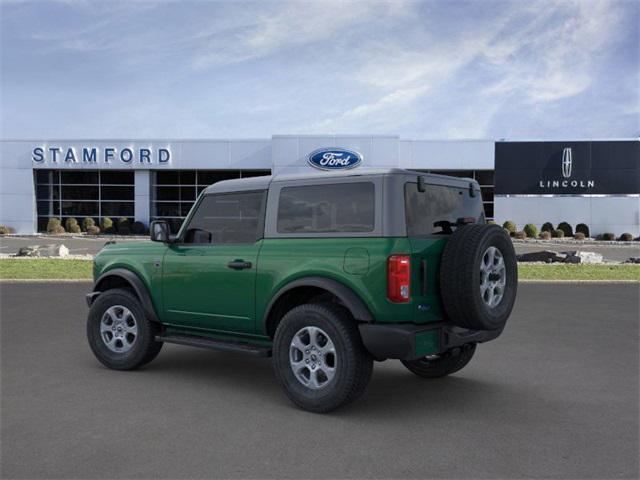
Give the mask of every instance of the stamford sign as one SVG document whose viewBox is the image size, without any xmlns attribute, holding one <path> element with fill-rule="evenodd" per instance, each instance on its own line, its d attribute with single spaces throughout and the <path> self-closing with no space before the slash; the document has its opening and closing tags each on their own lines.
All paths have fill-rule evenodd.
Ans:
<svg viewBox="0 0 640 480">
<path fill-rule="evenodd" d="M 171 150 L 167 148 L 128 148 L 106 147 L 102 148 L 87 146 L 80 147 L 40 146 L 32 149 L 32 161 L 36 164 L 50 163 L 57 164 L 96 164 L 100 163 L 107 164 L 139 165 L 160 164 L 168 164 L 171 160 Z"/>
<path fill-rule="evenodd" d="M 315 168 L 323 170 L 336 170 L 351 169 L 356 167 L 362 162 L 363 156 L 358 152 L 342 148 L 321 148 L 310 153 L 308 157 L 308 163 Z"/>
</svg>

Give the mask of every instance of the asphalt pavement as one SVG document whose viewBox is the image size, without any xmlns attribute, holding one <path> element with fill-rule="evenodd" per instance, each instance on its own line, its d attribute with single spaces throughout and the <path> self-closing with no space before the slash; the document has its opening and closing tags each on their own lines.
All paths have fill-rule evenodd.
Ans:
<svg viewBox="0 0 640 480">
<path fill-rule="evenodd" d="M 109 371 L 94 359 L 85 340 L 85 283 L 0 283 L 1 371 L 1 442 L 2 478 L 571 478 L 639 478 L 639 288 L 637 284 L 521 284 L 515 310 L 501 338 L 481 346 L 472 362 L 458 374 L 440 380 L 425 380 L 412 375 L 397 360 L 375 364 L 373 379 L 363 398 L 346 408 L 325 415 L 311 414 L 294 408 L 274 380 L 269 360 L 166 344 L 157 359 L 138 372 Z"/>
</svg>

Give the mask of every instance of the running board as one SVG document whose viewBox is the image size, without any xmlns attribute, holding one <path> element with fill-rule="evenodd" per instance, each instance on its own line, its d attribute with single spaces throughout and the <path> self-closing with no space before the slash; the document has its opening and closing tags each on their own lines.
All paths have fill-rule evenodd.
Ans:
<svg viewBox="0 0 640 480">
<path fill-rule="evenodd" d="M 259 357 L 271 357 L 271 348 L 267 347 L 251 345 L 243 343 L 234 342 L 230 342 L 203 337 L 186 335 L 157 335 L 154 340 L 169 343 L 226 351 L 241 353 Z"/>
</svg>

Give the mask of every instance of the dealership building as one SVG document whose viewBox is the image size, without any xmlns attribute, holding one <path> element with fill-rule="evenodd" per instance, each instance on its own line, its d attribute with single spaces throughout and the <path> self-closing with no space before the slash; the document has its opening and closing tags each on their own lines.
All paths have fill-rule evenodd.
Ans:
<svg viewBox="0 0 640 480">
<path fill-rule="evenodd" d="M 0 142 L 0 223 L 26 235 L 45 230 L 49 218 L 91 217 L 98 222 L 106 216 L 114 219 L 124 217 L 147 224 L 153 219 L 168 219 L 175 229 L 187 214 L 200 192 L 207 186 L 221 180 L 271 174 L 302 173 L 321 176 L 324 171 L 309 159 L 317 150 L 329 151 L 334 147 L 353 152 L 359 157 L 353 168 L 364 171 L 369 168 L 400 168 L 474 178 L 481 186 L 486 217 L 497 221 L 514 220 L 520 229 L 525 223 L 568 222 L 573 225 L 585 222 L 593 235 L 606 232 L 640 234 L 640 143 L 639 139 L 559 141 L 501 141 L 481 140 L 439 141 L 409 140 L 390 135 L 275 135 L 268 139 L 188 140 L 5 140 Z"/>
</svg>

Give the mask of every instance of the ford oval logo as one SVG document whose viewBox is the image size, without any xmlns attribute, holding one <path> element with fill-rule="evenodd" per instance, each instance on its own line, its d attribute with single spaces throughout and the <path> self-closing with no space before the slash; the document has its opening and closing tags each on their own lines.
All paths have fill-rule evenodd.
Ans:
<svg viewBox="0 0 640 480">
<path fill-rule="evenodd" d="M 340 148 L 321 148 L 310 153 L 308 157 L 308 163 L 314 167 L 323 170 L 333 170 L 350 169 L 359 165 L 362 161 L 362 155 L 358 152 L 351 150 Z"/>
</svg>

